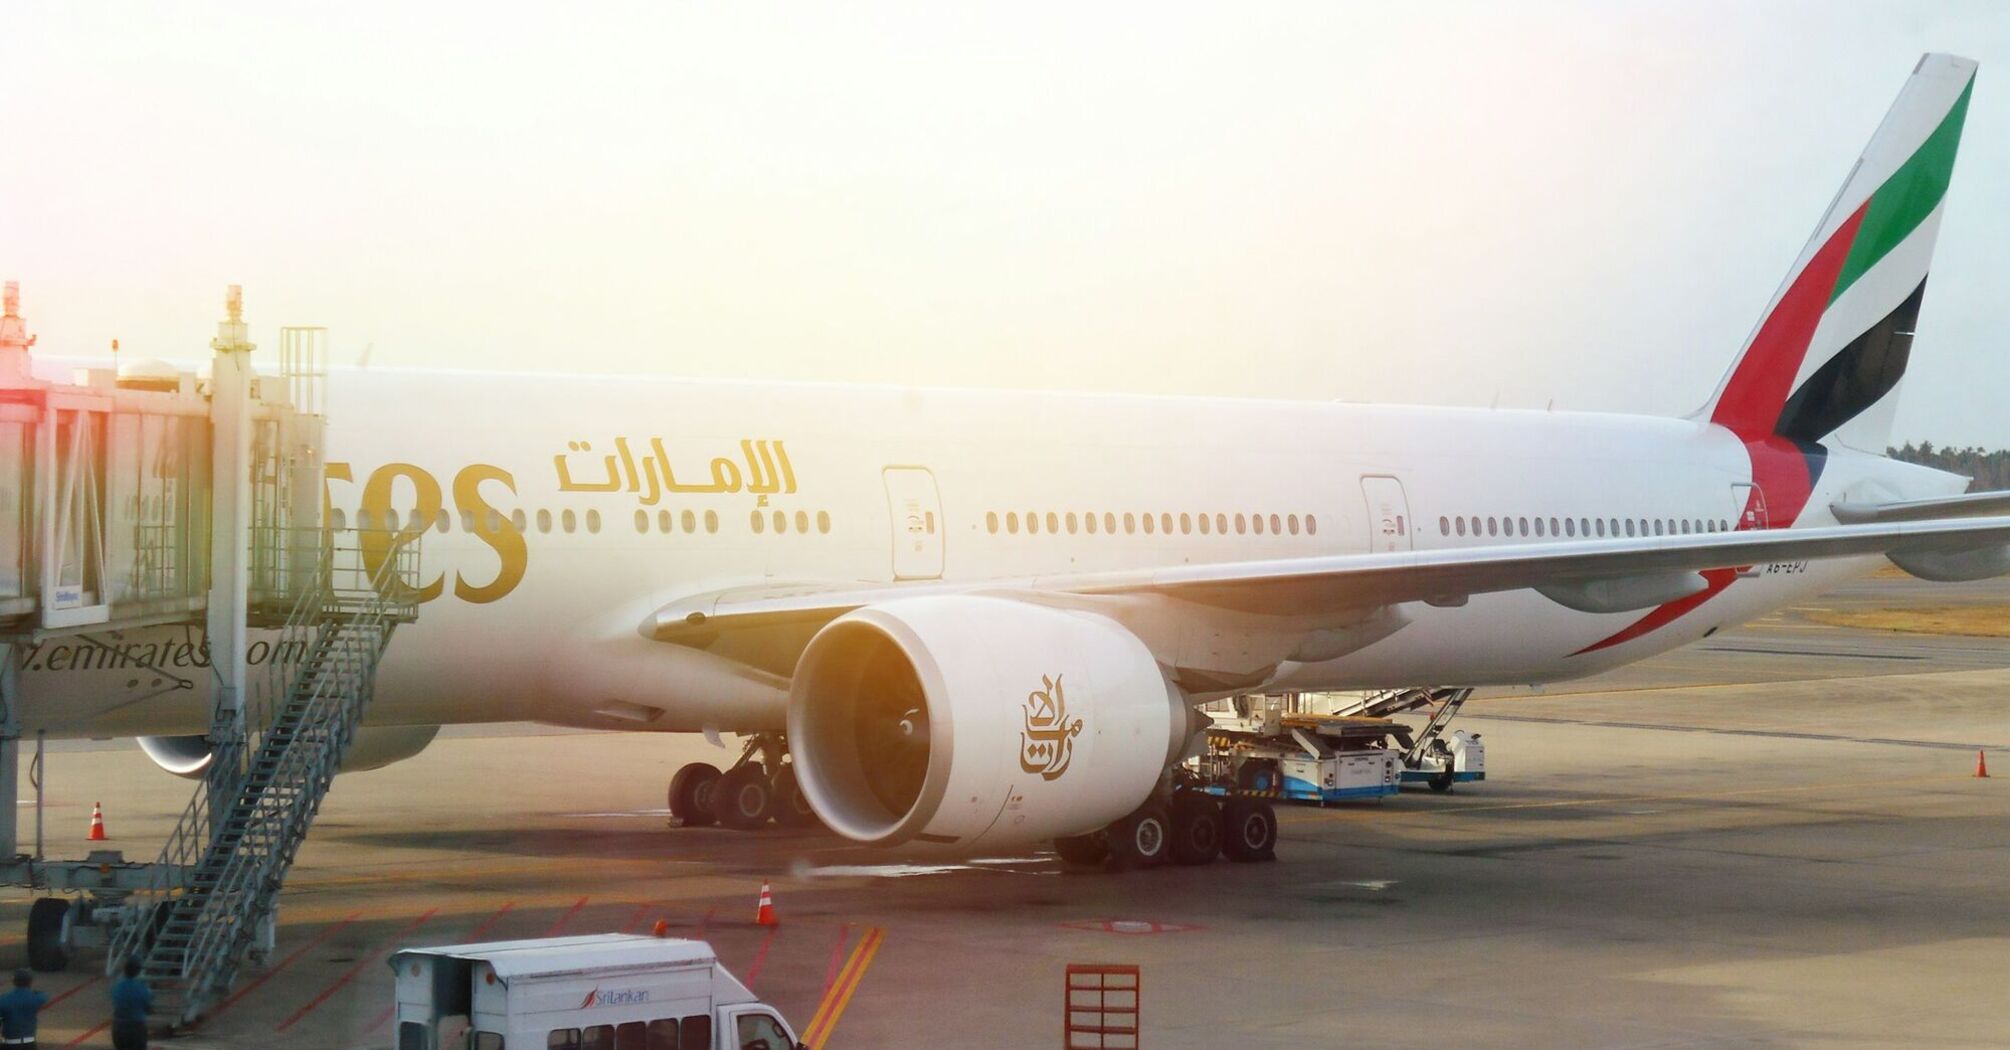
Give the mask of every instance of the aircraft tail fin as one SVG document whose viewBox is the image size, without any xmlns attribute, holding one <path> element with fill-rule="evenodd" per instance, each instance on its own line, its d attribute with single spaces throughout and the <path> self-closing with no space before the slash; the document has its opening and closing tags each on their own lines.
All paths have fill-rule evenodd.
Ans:
<svg viewBox="0 0 2010 1050">
<path fill-rule="evenodd" d="M 1882 454 L 1904 372 L 1977 66 L 1972 60 L 1941 53 L 1921 58 L 1703 415 L 1750 440 L 1774 434 L 1804 444 L 1827 441 Z"/>
</svg>

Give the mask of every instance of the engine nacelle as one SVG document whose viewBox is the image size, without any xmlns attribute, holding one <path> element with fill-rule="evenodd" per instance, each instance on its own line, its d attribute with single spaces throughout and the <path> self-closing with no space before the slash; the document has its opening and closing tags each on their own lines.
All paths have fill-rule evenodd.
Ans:
<svg viewBox="0 0 2010 1050">
<path fill-rule="evenodd" d="M 437 736 L 440 726 L 402 726 L 372 727 L 359 728 L 344 759 L 340 772 L 347 773 L 377 769 L 417 755 Z M 213 753 L 209 740 L 201 735 L 155 736 L 137 738 L 140 748 L 163 770 L 188 779 L 199 779 L 210 765 Z"/>
<path fill-rule="evenodd" d="M 787 731 L 800 787 L 828 827 L 855 841 L 879 845 L 914 843 L 954 850 L 1007 847 L 1092 830 L 1129 813 L 1145 799 L 1187 743 L 1195 715 L 1139 638 L 1107 617 L 976 595 L 906 598 L 860 608 L 828 624 L 807 644 L 792 680 Z"/>
</svg>

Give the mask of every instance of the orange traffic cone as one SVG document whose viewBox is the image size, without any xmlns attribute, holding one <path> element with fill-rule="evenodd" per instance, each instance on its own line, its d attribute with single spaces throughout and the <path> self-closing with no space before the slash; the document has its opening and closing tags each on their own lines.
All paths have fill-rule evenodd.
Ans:
<svg viewBox="0 0 2010 1050">
<path fill-rule="evenodd" d="M 778 926 L 779 921 L 774 907 L 770 883 L 764 879 L 760 892 L 758 903 L 756 924 L 762 926 Z"/>
<path fill-rule="evenodd" d="M 1978 750 L 1977 762 L 1976 769 L 1973 775 L 1976 778 L 1987 778 L 1991 775 L 1987 772 L 1986 757 L 1984 751 Z"/>
<path fill-rule="evenodd" d="M 106 841 L 108 838 L 105 827 L 101 803 L 95 803 L 87 839 L 91 841 Z"/>
</svg>

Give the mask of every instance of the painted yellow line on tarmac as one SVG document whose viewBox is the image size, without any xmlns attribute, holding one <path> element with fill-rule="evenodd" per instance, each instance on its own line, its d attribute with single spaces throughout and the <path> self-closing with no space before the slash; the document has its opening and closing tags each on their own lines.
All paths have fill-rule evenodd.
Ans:
<svg viewBox="0 0 2010 1050">
<path fill-rule="evenodd" d="M 1605 797 L 1527 802 L 1504 803 L 1425 809 L 1394 815 L 1404 817 L 1415 815 L 1443 816 L 1507 810 L 1558 808 L 1629 803 L 1719 799 L 1775 794 L 1789 794 L 1839 790 L 1862 791 L 1865 783 L 1861 779 L 1813 784 L 1717 791 Z M 1318 810 L 1308 810 L 1279 818 L 1279 823 L 1300 823 L 1318 820 L 1346 819 L 1357 814 Z M 1877 781 L 1879 785 L 1942 783 L 1968 779 L 1944 774 L 1938 775 Z M 1386 820 L 1390 815 L 1377 812 L 1373 815 Z"/>
<path fill-rule="evenodd" d="M 877 952 L 884 937 L 884 930 L 878 927 L 870 927 L 866 932 L 846 963 L 837 980 L 829 990 L 803 1033 L 804 1042 L 813 1050 L 823 1050 L 834 1028 L 846 1009 L 862 978 Z"/>
</svg>

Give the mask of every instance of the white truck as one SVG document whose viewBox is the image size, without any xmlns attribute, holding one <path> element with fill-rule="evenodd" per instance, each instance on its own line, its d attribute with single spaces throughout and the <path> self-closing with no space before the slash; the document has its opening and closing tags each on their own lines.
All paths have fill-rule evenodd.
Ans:
<svg viewBox="0 0 2010 1050">
<path fill-rule="evenodd" d="M 403 949 L 388 959 L 395 975 L 397 1050 L 442 1050 L 442 1021 L 466 1018 L 465 1050 L 802 1050 L 794 1033 L 777 1010 L 763 1003 L 720 964 L 706 942 L 646 935 L 606 934 Z"/>
</svg>

